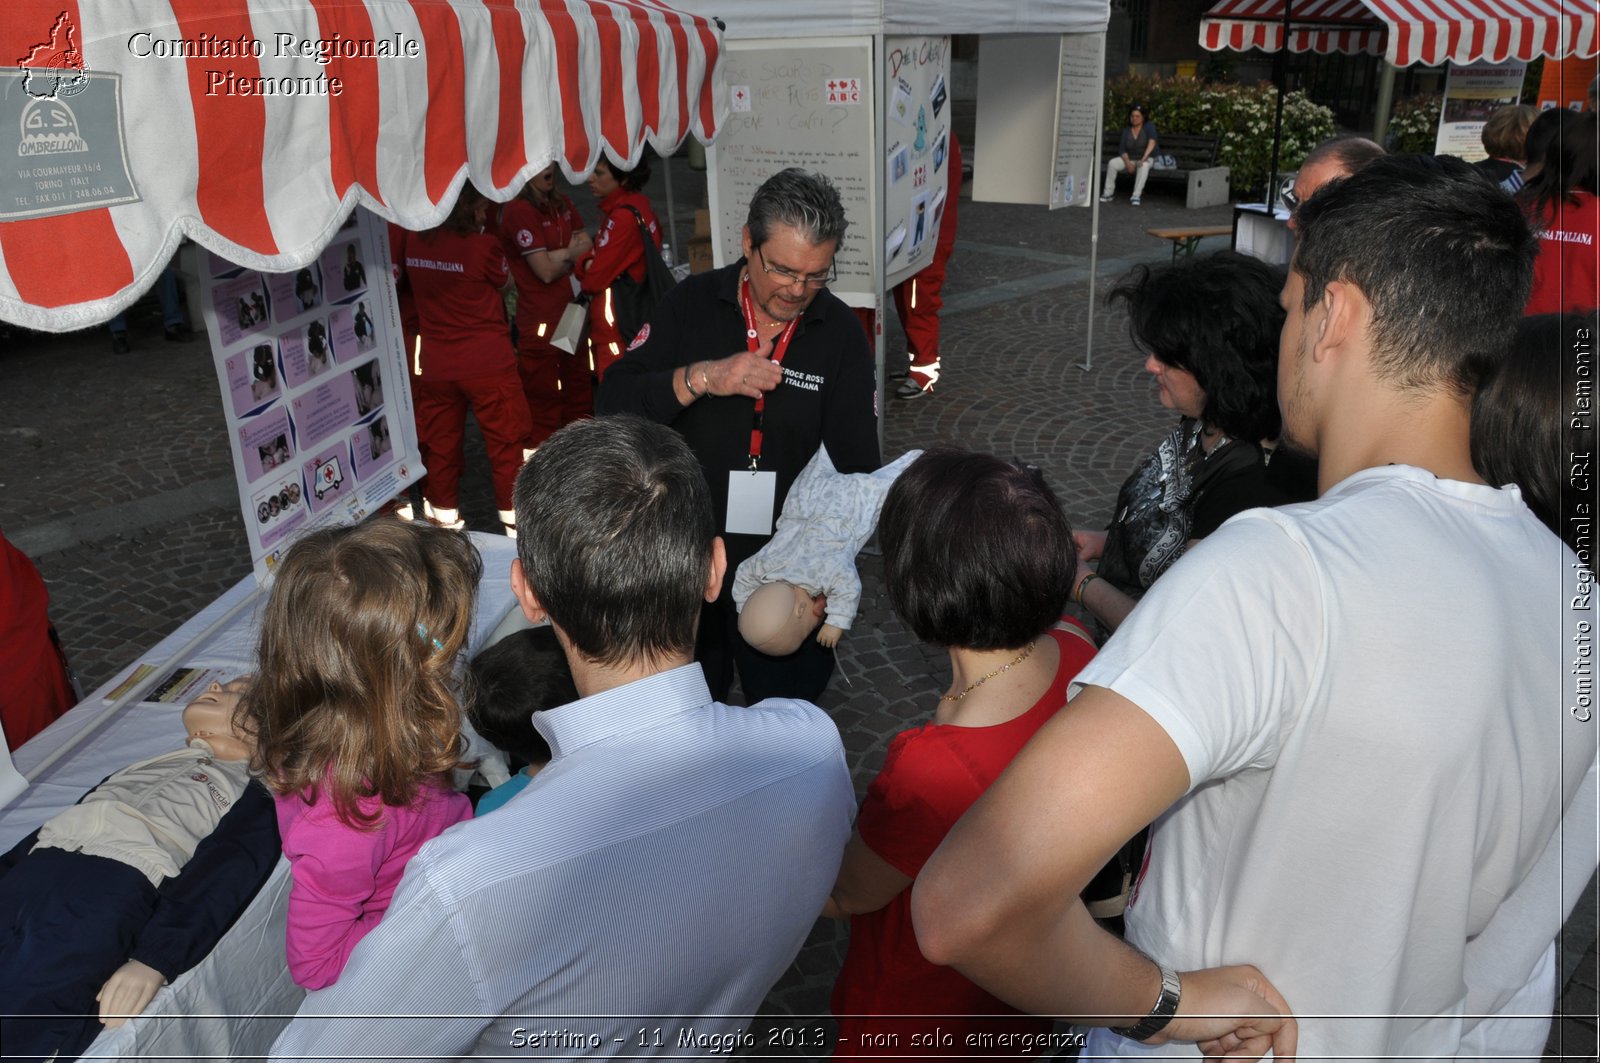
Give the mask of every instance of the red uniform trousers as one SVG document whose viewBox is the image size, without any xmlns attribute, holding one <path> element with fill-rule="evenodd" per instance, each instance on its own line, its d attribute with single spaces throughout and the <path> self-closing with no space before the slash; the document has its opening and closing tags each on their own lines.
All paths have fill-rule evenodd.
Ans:
<svg viewBox="0 0 1600 1063">
<path fill-rule="evenodd" d="M 593 413 L 593 385 L 586 351 L 581 345 L 575 354 L 569 354 L 536 337 L 531 344 L 526 336 L 520 336 L 517 354 L 517 367 L 528 406 L 532 428 L 532 446 L 537 447 L 558 429 L 574 421 L 589 418 Z"/>
<path fill-rule="evenodd" d="M 486 445 L 497 509 L 511 511 L 514 482 L 532 438 L 527 404 L 517 372 L 507 371 L 453 380 L 436 381 L 414 376 L 412 381 L 421 456 L 428 470 L 423 496 L 436 509 L 459 510 L 459 484 L 464 462 L 465 419 L 469 406 L 477 420 Z"/>
<path fill-rule="evenodd" d="M 593 370 L 597 382 L 602 380 L 607 369 L 622 357 L 626 348 L 611 308 L 611 293 L 609 288 L 592 298 L 589 307 L 589 332 L 590 366 Z"/>
</svg>

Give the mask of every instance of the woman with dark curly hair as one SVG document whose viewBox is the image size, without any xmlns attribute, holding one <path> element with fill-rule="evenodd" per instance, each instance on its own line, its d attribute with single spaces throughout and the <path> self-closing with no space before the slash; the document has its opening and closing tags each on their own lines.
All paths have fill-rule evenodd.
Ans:
<svg viewBox="0 0 1600 1063">
<path fill-rule="evenodd" d="M 1074 533 L 1080 559 L 1073 597 L 1109 629 L 1115 629 L 1147 588 L 1197 539 L 1204 537 L 1239 511 L 1314 498 L 1315 477 L 1301 460 L 1268 471 L 1281 425 L 1276 389 L 1279 336 L 1285 315 L 1277 299 L 1282 276 L 1265 262 L 1233 252 L 1221 252 L 1154 270 L 1140 265 L 1113 289 L 1107 301 L 1128 303 L 1130 336 L 1147 355 L 1144 368 L 1156 379 L 1161 405 L 1180 413 L 1180 422 L 1123 484 L 1107 531 Z"/>
</svg>

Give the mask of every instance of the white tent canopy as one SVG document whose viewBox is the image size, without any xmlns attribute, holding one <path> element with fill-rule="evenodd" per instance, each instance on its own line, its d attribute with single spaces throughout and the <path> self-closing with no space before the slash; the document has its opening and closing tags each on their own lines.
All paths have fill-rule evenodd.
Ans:
<svg viewBox="0 0 1600 1063">
<path fill-rule="evenodd" d="M 706 17 L 717 17 L 726 23 L 725 36 L 730 39 L 867 35 L 879 32 L 894 34 L 1045 34 L 1099 32 L 1105 29 L 1109 14 L 1108 0 L 1014 0 L 1008 3 L 973 0 L 814 0 L 800 5 L 789 0 L 690 0 L 673 4 L 676 8 Z"/>
</svg>

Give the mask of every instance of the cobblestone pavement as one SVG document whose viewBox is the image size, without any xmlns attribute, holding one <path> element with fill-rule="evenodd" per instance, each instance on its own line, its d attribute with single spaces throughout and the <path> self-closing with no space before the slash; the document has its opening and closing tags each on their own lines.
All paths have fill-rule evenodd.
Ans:
<svg viewBox="0 0 1600 1063">
<path fill-rule="evenodd" d="M 86 690 L 95 687 L 250 570 L 216 381 L 205 342 L 165 343 L 158 314 L 146 303 L 131 319 L 132 354 L 114 355 L 103 328 L 62 336 L 19 334 L 0 339 L 0 528 L 41 567 L 52 595 L 52 613 Z M 912 401 L 887 400 L 884 411 L 885 455 L 944 440 L 1032 462 L 1045 470 L 1075 524 L 1102 524 L 1121 480 L 1168 424 L 1118 316 L 1089 302 L 1090 211 L 965 203 L 946 290 L 942 376 L 935 393 Z M 929 715 L 949 676 L 945 655 L 918 642 L 894 619 L 884 598 L 879 559 L 865 554 L 860 564 L 864 590 L 857 624 L 841 645 L 839 677 L 821 701 L 841 727 L 858 789 L 864 791 L 894 733 Z M 1121 199 L 1101 210 L 1099 292 L 1135 262 L 1165 262 L 1170 246 L 1145 234 L 1146 226 L 1227 224 L 1229 207 L 1190 210 L 1157 190 L 1137 209 Z M 771 1016 L 823 1015 L 848 934 L 842 925 L 820 923 L 763 1008 Z M 1588 922 L 1573 929 L 1575 973 L 1566 986 L 1550 1051 L 1580 1058 L 1595 1055 L 1596 955 L 1592 903 Z M 497 528 L 480 439 L 472 432 L 463 491 L 463 513 L 473 528 Z M 673 160 L 678 239 L 687 239 L 694 208 L 704 202 L 704 179 Z M 886 324 L 890 365 L 903 364 L 904 341 L 892 317 Z M 1082 368 L 1090 323 L 1095 331 L 1091 369 Z M 592 220 L 593 202 L 581 188 L 573 197 Z M 1219 237 L 1201 249 L 1226 247 Z"/>
</svg>

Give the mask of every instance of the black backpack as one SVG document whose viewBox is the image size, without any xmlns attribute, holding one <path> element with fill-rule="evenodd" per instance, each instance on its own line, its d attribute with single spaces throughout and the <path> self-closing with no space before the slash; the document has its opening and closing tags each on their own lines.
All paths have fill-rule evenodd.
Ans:
<svg viewBox="0 0 1600 1063">
<path fill-rule="evenodd" d="M 664 262 L 639 211 L 630 205 L 626 208 L 634 215 L 642 241 L 646 272 L 643 283 L 636 283 L 625 272 L 610 285 L 612 312 L 625 348 L 651 319 L 656 307 L 677 280 Z"/>
</svg>

